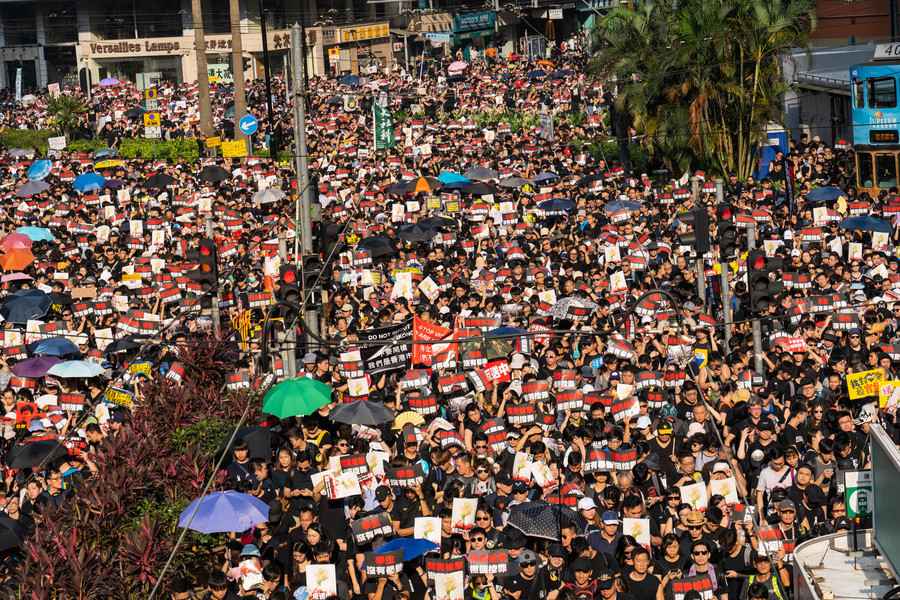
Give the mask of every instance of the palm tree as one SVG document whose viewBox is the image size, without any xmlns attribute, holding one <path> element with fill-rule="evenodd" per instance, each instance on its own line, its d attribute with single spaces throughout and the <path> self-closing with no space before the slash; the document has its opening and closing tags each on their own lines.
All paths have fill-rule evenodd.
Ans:
<svg viewBox="0 0 900 600">
<path fill-rule="evenodd" d="M 47 107 L 47 111 L 51 118 L 51 126 L 60 134 L 71 138 L 71 133 L 81 125 L 82 117 L 88 110 L 87 105 L 78 97 L 68 94 L 61 94 L 49 99 Z"/>
<path fill-rule="evenodd" d="M 792 48 L 805 47 L 815 23 L 815 0 L 650 0 L 632 8 L 615 8 L 599 24 L 596 32 L 600 45 L 594 69 L 615 79 L 618 89 L 617 108 L 629 111 L 647 149 L 670 168 L 696 166 L 746 177 L 752 172 L 754 150 L 763 138 L 766 124 L 781 117 L 781 99 L 788 86 L 782 78 L 780 56 Z"/>
</svg>

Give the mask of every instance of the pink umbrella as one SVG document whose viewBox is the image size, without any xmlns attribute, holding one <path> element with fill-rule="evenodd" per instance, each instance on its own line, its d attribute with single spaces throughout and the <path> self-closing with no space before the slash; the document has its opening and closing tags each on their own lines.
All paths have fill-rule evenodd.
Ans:
<svg viewBox="0 0 900 600">
<path fill-rule="evenodd" d="M 4 275 L 0 279 L 0 283 L 4 283 L 16 281 L 25 281 L 34 279 L 31 276 L 21 272 L 16 272 Z"/>
<path fill-rule="evenodd" d="M 6 251 L 13 250 L 30 250 L 33 242 L 28 236 L 20 233 L 11 233 L 4 238 L 0 244 L 0 248 Z"/>
<path fill-rule="evenodd" d="M 448 70 L 451 73 L 464 71 L 468 67 L 468 63 L 464 61 L 455 61 L 449 65 Z"/>
</svg>

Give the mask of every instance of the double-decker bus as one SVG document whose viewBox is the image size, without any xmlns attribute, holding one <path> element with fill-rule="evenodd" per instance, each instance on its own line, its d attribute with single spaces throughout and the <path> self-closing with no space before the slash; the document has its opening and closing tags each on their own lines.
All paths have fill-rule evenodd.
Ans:
<svg viewBox="0 0 900 600">
<path fill-rule="evenodd" d="M 875 197 L 882 190 L 887 190 L 898 185 L 898 174 L 900 170 L 900 108 L 897 103 L 900 90 L 900 42 L 877 45 L 872 61 L 852 66 L 850 72 L 853 144 L 855 152 L 857 180 L 857 187 Z"/>
</svg>

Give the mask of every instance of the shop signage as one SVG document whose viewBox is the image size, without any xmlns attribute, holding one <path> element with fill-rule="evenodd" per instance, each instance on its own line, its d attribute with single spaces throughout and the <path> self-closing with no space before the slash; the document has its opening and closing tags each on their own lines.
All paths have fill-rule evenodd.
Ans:
<svg viewBox="0 0 900 600">
<path fill-rule="evenodd" d="M 368 40 L 386 38 L 390 36 L 389 23 L 377 23 L 379 24 L 365 25 L 339 29 L 339 43 L 356 42 Z"/>
<path fill-rule="evenodd" d="M 461 13 L 453 16 L 453 32 L 458 32 L 479 30 L 494 29 L 496 21 L 496 13 L 493 11 L 477 11 L 479 12 Z"/>
<path fill-rule="evenodd" d="M 181 41 L 158 41 L 144 40 L 144 41 L 106 43 L 89 43 L 91 54 L 140 54 L 145 53 L 164 54 L 173 53 L 181 50 Z"/>
</svg>

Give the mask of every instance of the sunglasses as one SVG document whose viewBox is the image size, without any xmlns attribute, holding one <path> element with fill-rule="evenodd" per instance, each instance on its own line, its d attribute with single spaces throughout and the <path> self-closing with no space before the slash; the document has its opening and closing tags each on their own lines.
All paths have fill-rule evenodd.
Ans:
<svg viewBox="0 0 900 600">
<path fill-rule="evenodd" d="M 490 517 L 488 516 L 476 516 L 476 520 L 479 521 L 486 520 L 490 520 Z"/>
<path fill-rule="evenodd" d="M 704 526 L 700 525 L 690 525 L 687 527 L 691 530 L 702 530 Z"/>
<path fill-rule="evenodd" d="M 527 568 L 534 567 L 536 566 L 536 563 L 532 562 L 524 562 L 526 563 L 522 563 L 519 565 L 523 568 Z"/>
<path fill-rule="evenodd" d="M 486 538 L 482 537 L 476 537 L 471 539 L 474 542 L 484 542 Z"/>
<path fill-rule="evenodd" d="M 700 551 L 695 551 L 691 554 L 697 556 L 704 556 L 709 555 L 709 551 L 704 550 L 698 550 Z"/>
</svg>

